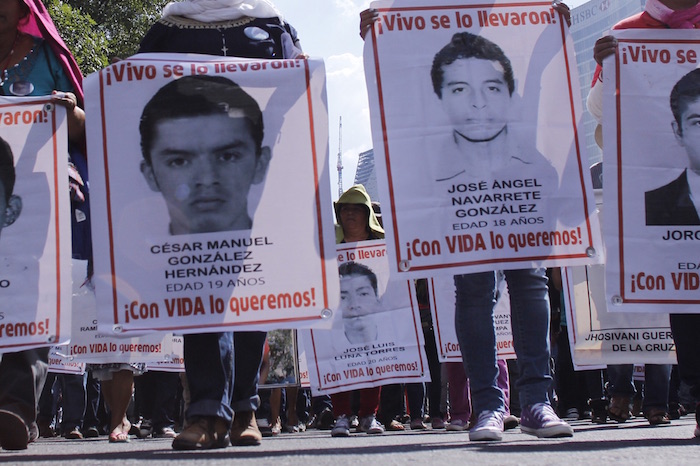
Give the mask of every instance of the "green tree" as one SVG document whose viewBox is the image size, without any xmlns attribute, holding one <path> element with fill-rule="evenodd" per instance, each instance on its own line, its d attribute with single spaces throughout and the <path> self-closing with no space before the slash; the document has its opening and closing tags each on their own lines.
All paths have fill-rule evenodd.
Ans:
<svg viewBox="0 0 700 466">
<path fill-rule="evenodd" d="M 93 19 L 59 0 L 49 0 L 46 6 L 59 32 L 76 59 L 83 73 L 87 75 L 108 65 L 108 42 L 105 34 L 97 29 L 97 25 Z"/>
<path fill-rule="evenodd" d="M 43 0 L 59 31 L 76 58 L 83 72 L 88 74 L 104 67 L 115 57 L 124 58 L 137 52 L 141 40 L 150 27 L 160 16 L 163 7 L 169 0 L 121 0 L 115 1 L 93 0 Z"/>
</svg>

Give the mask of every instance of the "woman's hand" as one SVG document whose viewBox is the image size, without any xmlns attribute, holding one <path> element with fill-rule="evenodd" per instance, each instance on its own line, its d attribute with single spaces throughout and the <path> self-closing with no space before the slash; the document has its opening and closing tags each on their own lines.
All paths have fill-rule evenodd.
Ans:
<svg viewBox="0 0 700 466">
<path fill-rule="evenodd" d="M 68 137 L 70 141 L 83 144 L 85 133 L 85 112 L 77 105 L 77 97 L 74 93 L 53 90 L 51 97 L 53 102 L 66 108 L 67 113 L 68 133 Z"/>
<path fill-rule="evenodd" d="M 603 60 L 609 56 L 615 53 L 618 45 L 617 40 L 612 36 L 604 36 L 596 41 L 594 48 L 594 58 L 598 65 L 602 65 Z"/>
<path fill-rule="evenodd" d="M 366 9 L 360 13 L 360 37 L 364 40 L 367 33 L 372 27 L 375 21 L 379 20 L 379 12 L 375 9 Z"/>
<path fill-rule="evenodd" d="M 554 0 L 552 4 L 553 9 L 562 15 L 570 28 L 571 25 L 571 19 L 570 8 L 564 3 L 559 0 Z"/>
</svg>

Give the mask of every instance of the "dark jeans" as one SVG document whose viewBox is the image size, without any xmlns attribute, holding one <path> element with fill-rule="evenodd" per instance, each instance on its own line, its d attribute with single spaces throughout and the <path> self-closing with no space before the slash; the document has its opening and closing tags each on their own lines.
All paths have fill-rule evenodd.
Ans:
<svg viewBox="0 0 700 466">
<path fill-rule="evenodd" d="M 150 420 L 154 431 L 157 432 L 166 427 L 173 428 L 177 405 L 176 405 L 180 383 L 180 378 L 178 373 L 174 373 L 158 371 L 148 371 L 135 379 L 135 401 L 137 404 L 140 415 L 145 419 Z"/>
<path fill-rule="evenodd" d="M 266 334 L 262 332 L 225 332 L 223 333 L 191 334 L 184 336 L 184 359 L 191 400 L 186 417 L 209 416 L 220 417 L 230 424 L 234 411 L 256 411 L 260 402 L 257 392 L 257 387 Z"/>
<path fill-rule="evenodd" d="M 76 427 L 80 429 L 83 427 L 83 420 L 85 415 L 87 399 L 86 385 L 87 379 L 87 373 L 79 375 L 73 374 L 58 374 L 57 380 L 61 390 L 62 396 L 63 417 L 62 424 L 62 430 L 64 434 L 70 432 Z"/>
<path fill-rule="evenodd" d="M 660 408 L 667 412 L 668 408 L 669 385 L 671 370 L 671 365 L 645 364 L 645 373 L 643 407 L 644 412 L 651 408 Z M 609 380 L 609 391 L 611 396 L 626 396 L 632 399 L 637 391 L 633 381 L 633 372 L 634 368 L 633 364 L 622 364 L 620 365 L 608 365 L 607 369 Z"/>
<path fill-rule="evenodd" d="M 680 379 L 682 383 L 689 387 L 690 393 L 696 403 L 700 400 L 700 340 L 698 337 L 700 334 L 700 314 L 670 314 L 670 322 L 676 349 Z"/>
</svg>

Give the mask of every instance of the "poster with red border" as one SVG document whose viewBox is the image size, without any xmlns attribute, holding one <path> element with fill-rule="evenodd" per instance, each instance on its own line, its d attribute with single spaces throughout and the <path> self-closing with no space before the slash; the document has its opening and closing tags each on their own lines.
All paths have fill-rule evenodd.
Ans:
<svg viewBox="0 0 700 466">
<path fill-rule="evenodd" d="M 698 190 L 700 183 L 700 141 L 695 133 L 700 82 L 699 60 L 700 32 L 693 30 L 644 30 L 613 31 L 618 43 L 618 53 L 604 62 L 603 83 L 603 121 L 604 157 L 603 161 L 604 235 L 608 258 L 606 264 L 606 304 L 609 312 L 700 313 L 700 206 Z"/>
<path fill-rule="evenodd" d="M 392 272 L 411 278 L 500 269 L 601 263 L 604 258 L 585 151 L 580 130 L 582 110 L 573 44 L 565 22 L 549 1 L 439 2 L 386 0 L 371 3 L 380 15 L 365 40 L 364 59 L 371 114 L 375 161 Z"/>
<path fill-rule="evenodd" d="M 71 231 L 68 179 L 68 147 L 66 113 L 64 107 L 54 105 L 49 97 L 0 97 L 0 185 L 2 189 L 0 209 L 0 353 L 53 345 L 67 342 L 70 337 L 71 321 Z"/>
<path fill-rule="evenodd" d="M 95 277 L 101 333 L 128 335 L 156 330 L 178 333 L 209 332 L 254 328 L 259 329 L 327 326 L 329 310 L 337 306 L 338 292 L 328 164 L 328 130 L 324 63 L 319 59 L 259 60 L 176 54 L 140 54 L 119 62 L 88 77 L 85 82 L 88 143 L 91 159 Z M 188 105 L 176 105 L 186 98 Z"/>
</svg>

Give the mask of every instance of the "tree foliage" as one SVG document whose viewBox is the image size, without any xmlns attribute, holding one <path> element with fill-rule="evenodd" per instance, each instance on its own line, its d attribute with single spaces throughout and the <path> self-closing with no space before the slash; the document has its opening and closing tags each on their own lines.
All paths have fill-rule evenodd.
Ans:
<svg viewBox="0 0 700 466">
<path fill-rule="evenodd" d="M 82 70 L 86 74 L 103 68 L 115 57 L 124 58 L 134 54 L 138 49 L 140 41 L 150 27 L 160 16 L 163 7 L 169 0 L 118 0 L 114 1 L 94 0 L 43 0 L 63 38 L 75 56 Z"/>
</svg>

